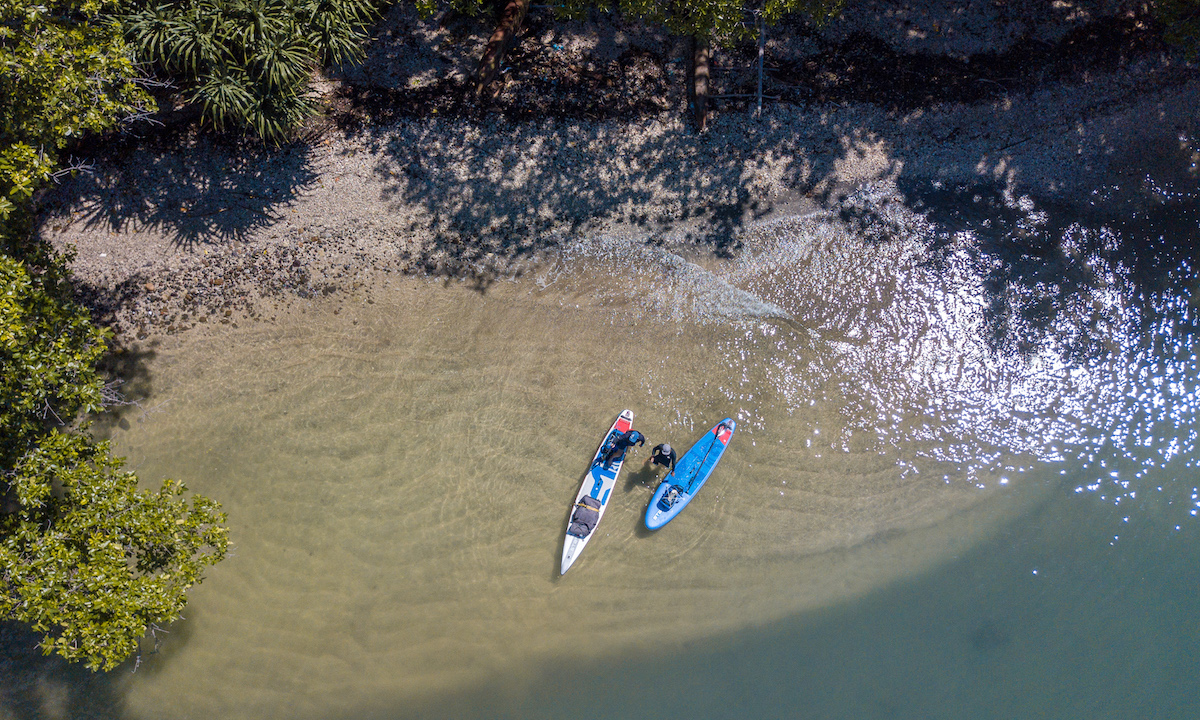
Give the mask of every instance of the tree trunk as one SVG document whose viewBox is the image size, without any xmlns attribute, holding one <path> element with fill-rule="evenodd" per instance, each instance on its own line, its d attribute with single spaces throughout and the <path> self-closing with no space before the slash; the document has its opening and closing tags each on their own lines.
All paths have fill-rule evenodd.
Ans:
<svg viewBox="0 0 1200 720">
<path fill-rule="evenodd" d="M 475 74 L 474 95 L 478 99 L 495 78 L 506 53 L 519 31 L 529 6 L 529 0 L 509 0 L 505 7 L 497 28 L 492 35 L 487 45 Z"/>
<path fill-rule="evenodd" d="M 709 71 L 710 47 L 707 39 L 693 37 L 693 104 L 695 115 L 695 124 L 698 132 L 705 132 L 707 125 L 707 103 L 709 92 Z"/>
</svg>

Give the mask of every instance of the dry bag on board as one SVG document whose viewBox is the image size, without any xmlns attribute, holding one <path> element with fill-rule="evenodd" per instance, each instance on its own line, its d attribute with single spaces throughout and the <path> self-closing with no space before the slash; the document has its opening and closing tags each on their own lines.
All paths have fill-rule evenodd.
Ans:
<svg viewBox="0 0 1200 720">
<path fill-rule="evenodd" d="M 600 517 L 599 512 L 601 505 L 600 501 L 585 495 L 576 505 L 571 519 L 571 523 L 568 529 L 568 533 L 579 537 L 584 537 L 591 533 L 596 526 Z"/>
</svg>

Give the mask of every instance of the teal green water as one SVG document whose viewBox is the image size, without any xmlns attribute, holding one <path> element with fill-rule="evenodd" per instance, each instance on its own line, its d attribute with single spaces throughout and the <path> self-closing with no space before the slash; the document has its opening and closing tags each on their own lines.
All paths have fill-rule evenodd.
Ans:
<svg viewBox="0 0 1200 720">
<path fill-rule="evenodd" d="M 1196 363 L 1187 267 L 1151 289 L 1139 264 L 1102 252 L 1104 236 L 1083 224 L 1064 235 L 1094 280 L 1066 289 L 1031 271 L 997 278 L 995 267 L 1022 268 L 1022 256 L 989 257 L 986 237 L 967 233 L 934 237 L 927 222 L 914 214 L 873 220 L 893 233 L 887 242 L 834 216 L 787 218 L 753 228 L 739 260 L 690 259 L 617 235 L 580 242 L 524 278 L 477 289 L 416 279 L 377 278 L 368 294 L 296 304 L 273 324 L 212 328 L 162 342 L 146 360 L 149 395 L 112 430 L 119 450 L 148 483 L 168 475 L 225 504 L 236 550 L 194 591 L 187 615 L 138 665 L 95 678 L 21 650 L 28 637 L 5 629 L 6 677 L 0 680 L 0 717 L 243 718 L 675 718 L 1189 718 L 1198 712 Z M 634 453 L 597 535 L 566 576 L 557 576 L 567 510 L 602 432 L 625 406 L 650 441 L 686 446 L 719 417 L 737 417 L 740 429 L 717 472 L 682 516 L 653 535 L 639 526 L 650 491 L 645 448 Z"/>
</svg>

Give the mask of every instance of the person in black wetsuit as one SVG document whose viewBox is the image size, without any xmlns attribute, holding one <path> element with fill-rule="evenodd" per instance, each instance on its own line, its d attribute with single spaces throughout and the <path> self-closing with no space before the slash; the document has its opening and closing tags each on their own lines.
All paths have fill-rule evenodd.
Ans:
<svg viewBox="0 0 1200 720">
<path fill-rule="evenodd" d="M 651 466 L 661 466 L 667 468 L 668 472 L 674 469 L 677 459 L 676 451 L 671 447 L 669 443 L 662 443 L 653 448 L 650 460 Z"/>
<path fill-rule="evenodd" d="M 623 457 L 627 449 L 633 445 L 644 446 L 645 438 L 639 431 L 633 430 L 629 430 L 617 436 L 611 447 L 601 460 L 606 468 L 619 457 Z"/>
</svg>

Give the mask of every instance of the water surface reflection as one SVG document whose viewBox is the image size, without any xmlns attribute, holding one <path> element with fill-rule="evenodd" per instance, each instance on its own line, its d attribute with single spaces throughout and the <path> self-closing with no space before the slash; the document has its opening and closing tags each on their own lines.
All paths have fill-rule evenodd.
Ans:
<svg viewBox="0 0 1200 720">
<path fill-rule="evenodd" d="M 579 713 L 628 717 L 726 717 L 734 708 L 754 717 L 1010 717 L 1042 713 L 1060 717 L 1186 716 L 1196 668 L 1188 655 L 1195 576 L 1196 355 L 1190 255 L 1139 261 L 1130 227 L 987 189 L 938 189 L 915 203 L 912 189 L 880 185 L 845 199 L 842 211 L 776 219 L 746 231 L 738 259 L 722 262 L 615 234 L 582 241 L 520 281 L 492 285 L 486 294 L 416 279 L 380 279 L 372 294 L 298 305 L 275 326 L 215 330 L 160 346 L 149 374 L 154 395 L 115 440 L 144 479 L 171 475 L 226 504 L 238 549 L 194 595 L 188 622 L 132 675 L 115 675 L 117 701 L 98 694 L 104 713 L 132 717 L 560 717 Z M 556 565 L 566 508 L 600 429 L 628 405 L 651 442 L 683 443 L 716 416 L 733 415 L 743 429 L 702 497 L 672 526 L 648 538 L 637 530 L 648 489 L 623 482 L 598 537 L 568 576 L 559 580 Z M 1194 195 L 1175 194 L 1191 224 L 1149 222 L 1149 232 L 1194 232 Z M 1126 672 L 1148 683 L 1114 694 L 1109 678 Z M 17 717 L 44 712 L 20 699 L 9 706 Z M 44 670 L 20 665 L 23 688 Z"/>
</svg>

